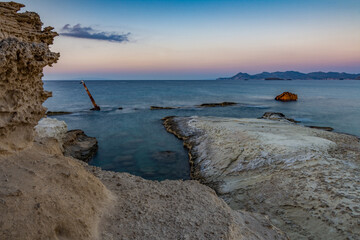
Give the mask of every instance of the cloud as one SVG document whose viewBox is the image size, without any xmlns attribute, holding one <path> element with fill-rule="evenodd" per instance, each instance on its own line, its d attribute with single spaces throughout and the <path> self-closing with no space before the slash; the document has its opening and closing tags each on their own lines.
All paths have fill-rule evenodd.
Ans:
<svg viewBox="0 0 360 240">
<path fill-rule="evenodd" d="M 97 31 L 90 27 L 83 27 L 79 24 L 75 24 L 72 28 L 70 24 L 66 24 L 61 30 L 63 31 L 60 34 L 60 35 L 77 38 L 92 39 L 97 40 L 101 40 L 113 42 L 128 42 L 130 33 L 122 34 L 118 34 L 109 32 Z"/>
</svg>

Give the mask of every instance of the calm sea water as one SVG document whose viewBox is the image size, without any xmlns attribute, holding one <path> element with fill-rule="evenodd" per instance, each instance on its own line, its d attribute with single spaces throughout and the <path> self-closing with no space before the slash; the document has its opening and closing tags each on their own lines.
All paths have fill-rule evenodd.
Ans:
<svg viewBox="0 0 360 240">
<path fill-rule="evenodd" d="M 284 113 L 288 117 L 298 120 L 305 125 L 331 126 L 338 132 L 343 132 L 360 136 L 360 81 L 351 80 L 343 81 L 332 80 L 326 81 L 317 80 L 279 81 L 262 81 L 257 81 L 87 81 L 86 83 L 102 111 L 89 111 L 92 105 L 82 85 L 77 81 L 45 81 L 44 88 L 53 92 L 53 97 L 45 101 L 45 106 L 51 111 L 70 111 L 74 114 L 59 116 L 54 117 L 67 122 L 69 129 L 83 129 L 87 135 L 97 137 L 99 144 L 99 150 L 95 158 L 89 163 L 107 170 L 131 173 L 152 180 L 175 179 L 189 179 L 189 166 L 187 152 L 183 147 L 181 141 L 165 131 L 161 119 L 166 116 L 174 115 L 179 116 L 213 116 L 247 118 L 257 118 L 267 111 L 275 111 Z M 274 97 L 284 91 L 290 91 L 298 94 L 299 98 L 297 102 L 285 103 L 274 101 Z M 239 105 L 228 107 L 204 108 L 195 108 L 199 103 L 231 101 L 240 103 Z M 149 110 L 150 105 L 177 107 L 187 107 L 183 109 L 165 110 Z"/>
</svg>

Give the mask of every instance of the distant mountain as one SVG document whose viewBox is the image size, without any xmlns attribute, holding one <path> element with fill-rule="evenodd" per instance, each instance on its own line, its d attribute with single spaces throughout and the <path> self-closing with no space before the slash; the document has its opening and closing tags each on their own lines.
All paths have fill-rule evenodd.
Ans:
<svg viewBox="0 0 360 240">
<path fill-rule="evenodd" d="M 252 75 L 245 73 L 241 72 L 232 77 L 226 78 L 219 78 L 216 80 L 244 80 L 257 79 L 262 80 L 260 79 L 271 80 L 312 80 L 325 80 L 336 79 L 340 80 L 347 79 L 353 79 L 360 80 L 360 74 L 354 74 L 334 72 L 312 72 L 307 74 L 295 71 L 291 71 L 281 72 L 265 72 L 257 74 Z"/>
</svg>

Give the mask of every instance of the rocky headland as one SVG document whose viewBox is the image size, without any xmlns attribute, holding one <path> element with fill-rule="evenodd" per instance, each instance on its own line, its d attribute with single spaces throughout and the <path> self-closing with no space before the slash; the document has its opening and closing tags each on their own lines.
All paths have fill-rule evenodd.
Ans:
<svg viewBox="0 0 360 240">
<path fill-rule="evenodd" d="M 85 138 L 81 132 L 68 132 L 66 123 L 52 119 L 39 120 L 45 116 L 46 109 L 41 104 L 52 94 L 43 90 L 42 75 L 43 68 L 56 62 L 60 55 L 50 51 L 49 46 L 57 34 L 49 27 L 43 28 L 39 16 L 32 12 L 17 13 L 24 5 L 12 2 L 0 2 L 0 191 L 0 239 L 124 239 L 288 239 L 284 233 L 272 225 L 266 216 L 241 210 L 233 210 L 210 188 L 201 184 L 197 181 L 149 181 L 129 174 L 104 171 L 72 157 L 65 157 L 67 142 L 76 149 L 72 152 L 77 152 L 84 142 L 94 146 L 93 139 Z"/>
<path fill-rule="evenodd" d="M 357 137 L 344 134 L 330 132 L 298 125 L 288 120 L 280 113 L 272 114 L 268 113 L 265 117 L 271 119 L 243 119 L 208 117 L 169 117 L 164 119 L 164 125 L 168 131 L 184 141 L 184 145 L 189 149 L 192 177 L 213 188 L 219 196 L 227 202 L 232 209 L 249 211 L 268 215 L 274 224 L 289 235 L 290 239 L 360 239 L 359 221 L 360 215 L 360 143 Z"/>
</svg>

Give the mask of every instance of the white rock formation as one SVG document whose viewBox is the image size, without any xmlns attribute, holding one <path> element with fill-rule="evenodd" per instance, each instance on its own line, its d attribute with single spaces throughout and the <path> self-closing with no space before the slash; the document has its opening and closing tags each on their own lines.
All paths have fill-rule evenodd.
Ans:
<svg viewBox="0 0 360 240">
<path fill-rule="evenodd" d="M 37 123 L 39 124 L 35 126 L 35 130 L 36 134 L 39 138 L 54 138 L 58 140 L 61 143 L 66 134 L 68 130 L 67 125 L 64 121 L 60 121 L 56 119 L 52 118 L 43 118 Z"/>
<path fill-rule="evenodd" d="M 173 118 L 169 117 L 164 124 L 168 130 L 184 140 L 185 144 L 190 150 L 193 177 L 212 187 L 233 209 L 243 209 L 268 215 L 274 224 L 289 235 L 290 239 L 360 239 L 360 145 L 358 137 L 342 134 L 329 132 L 305 127 L 286 121 L 276 121 L 261 119 L 240 119 L 207 117 Z"/>
</svg>

